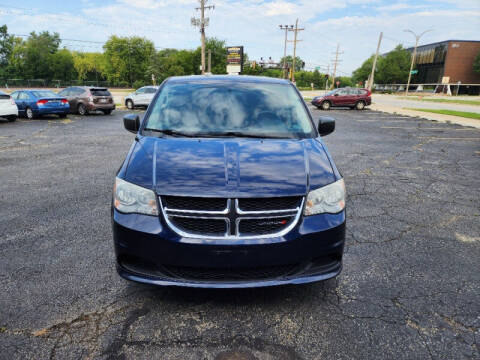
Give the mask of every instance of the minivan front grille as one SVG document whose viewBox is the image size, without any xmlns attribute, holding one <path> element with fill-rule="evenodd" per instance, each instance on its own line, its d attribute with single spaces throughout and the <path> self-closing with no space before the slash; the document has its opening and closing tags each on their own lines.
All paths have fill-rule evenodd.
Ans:
<svg viewBox="0 0 480 360">
<path fill-rule="evenodd" d="M 295 226 L 302 212 L 304 197 L 241 198 L 223 198 L 168 196 L 161 196 L 160 201 L 164 218 L 171 229 L 183 237 L 206 238 L 257 238 L 281 236 L 285 234 Z"/>
</svg>

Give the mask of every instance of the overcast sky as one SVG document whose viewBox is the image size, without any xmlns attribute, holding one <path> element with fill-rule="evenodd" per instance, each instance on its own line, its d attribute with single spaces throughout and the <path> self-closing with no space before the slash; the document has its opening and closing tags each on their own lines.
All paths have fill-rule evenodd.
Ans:
<svg viewBox="0 0 480 360">
<path fill-rule="evenodd" d="M 306 29 L 298 35 L 303 41 L 298 44 L 297 54 L 305 60 L 309 69 L 318 66 L 326 67 L 332 60 L 338 42 L 342 53 L 339 74 L 349 74 L 375 51 L 379 34 L 384 31 L 384 39 L 381 46 L 381 52 L 387 52 L 400 43 L 410 47 L 414 42 L 414 36 L 402 31 L 407 28 L 417 32 L 433 29 L 420 40 L 423 44 L 450 39 L 480 40 L 480 0 L 418 0 L 414 1 L 352 0 L 321 0 L 299 1 L 277 0 L 209 0 L 208 5 L 215 5 L 215 9 L 207 12 L 210 19 L 210 25 L 207 29 L 207 36 L 213 36 L 226 41 L 227 45 L 243 45 L 251 60 L 271 57 L 277 61 L 283 54 L 284 33 L 278 29 L 278 24 L 291 25 L 298 17 L 300 26 Z M 10 32 L 16 34 L 27 34 L 32 31 L 46 30 L 59 32 L 62 38 L 104 42 L 112 34 L 124 36 L 136 35 L 143 36 L 153 41 L 158 48 L 194 48 L 200 44 L 199 32 L 189 24 L 191 17 L 200 15 L 194 8 L 199 4 L 194 0 L 44 0 L 40 1 L 26 0 L 0 0 L 0 24 L 7 24 Z M 90 51 L 101 50 L 101 44 L 76 42 L 66 39 L 62 44 L 72 49 Z M 294 52 L 289 44 L 288 53 Z"/>
</svg>

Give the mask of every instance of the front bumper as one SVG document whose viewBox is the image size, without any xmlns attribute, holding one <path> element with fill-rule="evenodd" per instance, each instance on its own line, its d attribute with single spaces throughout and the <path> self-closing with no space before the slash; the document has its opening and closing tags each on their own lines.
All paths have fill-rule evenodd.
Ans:
<svg viewBox="0 0 480 360">
<path fill-rule="evenodd" d="M 230 244 L 222 240 L 184 238 L 171 231 L 162 218 L 135 214 L 123 214 L 113 209 L 112 218 L 114 241 L 118 273 L 125 279 L 157 285 L 218 288 L 239 288 L 308 283 L 332 278 L 340 273 L 345 239 L 345 211 L 338 214 L 326 214 L 302 218 L 293 230 L 281 237 L 264 239 L 232 240 Z"/>
</svg>

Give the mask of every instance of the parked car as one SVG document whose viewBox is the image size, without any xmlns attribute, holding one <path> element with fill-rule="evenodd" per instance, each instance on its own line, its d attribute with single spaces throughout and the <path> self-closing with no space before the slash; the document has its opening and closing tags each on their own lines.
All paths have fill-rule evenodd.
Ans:
<svg viewBox="0 0 480 360">
<path fill-rule="evenodd" d="M 158 86 L 146 86 L 141 88 L 140 88 L 134 92 L 125 97 L 125 104 L 128 109 L 132 109 L 140 106 L 145 107 L 149 106 L 150 103 L 154 97 L 155 94 L 158 89 Z"/>
<path fill-rule="evenodd" d="M 313 98 L 311 103 L 315 106 L 324 110 L 328 110 L 332 107 L 347 107 L 354 108 L 358 110 L 363 110 L 367 106 L 371 104 L 371 91 L 366 89 L 354 88 L 341 88 L 333 90 L 329 92 L 323 96 L 318 96 Z"/>
<path fill-rule="evenodd" d="M 163 83 L 141 122 L 138 113 L 124 116 L 124 127 L 136 136 L 123 164 L 116 175 L 111 213 L 118 274 L 127 279 L 150 284 L 218 288 L 252 287 L 307 283 L 332 278 L 340 273 L 345 239 L 345 183 L 321 138 L 334 130 L 335 120 L 329 117 L 320 117 L 316 126 L 306 105 L 296 87 L 286 80 L 246 76 L 219 76 L 172 77 Z"/>
<path fill-rule="evenodd" d="M 30 119 L 44 115 L 49 115 L 53 114 L 57 115 L 61 118 L 65 118 L 69 112 L 70 108 L 67 99 L 49 90 L 40 90 L 23 90 L 15 91 L 10 95 L 15 102 L 18 108 L 18 112 L 19 116 L 24 116 Z"/>
<path fill-rule="evenodd" d="M 0 118 L 4 118 L 11 122 L 15 121 L 18 116 L 18 110 L 17 106 L 15 102 L 11 97 L 11 96 L 1 91 L 0 92 Z"/>
<path fill-rule="evenodd" d="M 112 96 L 108 89 L 99 87 L 76 86 L 74 87 L 69 87 L 59 92 L 59 95 L 66 97 L 70 105 L 71 112 L 80 114 L 81 115 L 86 115 L 90 112 L 99 111 L 103 112 L 105 115 L 109 115 L 115 108 L 115 104 Z"/>
</svg>

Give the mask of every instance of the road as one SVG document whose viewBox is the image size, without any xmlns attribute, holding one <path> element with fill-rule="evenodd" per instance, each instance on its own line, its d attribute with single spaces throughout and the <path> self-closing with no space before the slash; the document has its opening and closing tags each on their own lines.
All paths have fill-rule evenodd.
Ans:
<svg viewBox="0 0 480 360">
<path fill-rule="evenodd" d="M 0 359 L 209 359 L 213 360 L 294 359 L 479 359 L 480 292 L 480 130 L 370 111 L 335 110 L 328 113 L 337 118 L 337 131 L 325 138 L 330 150 L 345 178 L 348 192 L 348 230 L 343 272 L 338 278 L 313 285 L 241 290 L 203 290 L 158 288 L 128 282 L 118 277 L 115 271 L 110 222 L 110 202 L 114 176 L 133 140 L 133 135 L 122 129 L 121 110 L 110 116 L 71 116 L 63 122 L 54 118 L 12 123 L 0 122 L 0 339 Z M 323 113 L 312 109 L 315 116 Z"/>
</svg>

